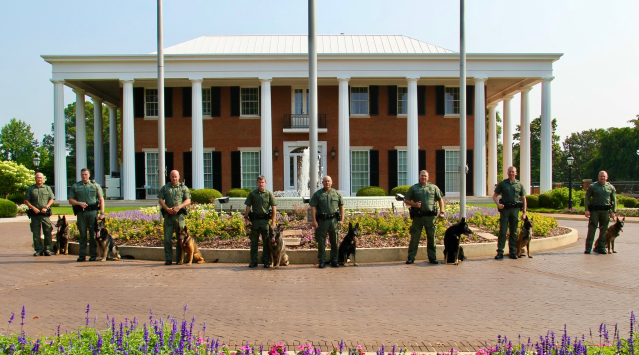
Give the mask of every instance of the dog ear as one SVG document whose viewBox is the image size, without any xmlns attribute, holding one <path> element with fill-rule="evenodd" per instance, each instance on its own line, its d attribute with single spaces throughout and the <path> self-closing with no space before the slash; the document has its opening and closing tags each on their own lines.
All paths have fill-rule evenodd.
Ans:
<svg viewBox="0 0 639 355">
<path fill-rule="evenodd" d="M 349 222 L 349 230 L 352 230 L 353 228 L 352 222 Z"/>
<path fill-rule="evenodd" d="M 465 223 L 465 217 L 462 217 L 460 221 L 461 223 Z"/>
<path fill-rule="evenodd" d="M 359 223 L 357 223 L 355 227 L 356 229 L 359 228 Z"/>
</svg>

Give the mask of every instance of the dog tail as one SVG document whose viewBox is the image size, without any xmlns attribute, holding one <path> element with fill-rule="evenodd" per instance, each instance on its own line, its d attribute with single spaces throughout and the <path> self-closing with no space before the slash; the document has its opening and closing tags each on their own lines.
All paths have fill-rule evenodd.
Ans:
<svg viewBox="0 0 639 355">
<path fill-rule="evenodd" d="M 220 260 L 219 259 L 216 259 L 212 260 L 204 261 L 207 263 L 216 263 Z"/>
<path fill-rule="evenodd" d="M 135 258 L 134 256 L 130 255 L 120 255 L 122 256 L 119 258 L 124 259 L 134 260 Z"/>
</svg>

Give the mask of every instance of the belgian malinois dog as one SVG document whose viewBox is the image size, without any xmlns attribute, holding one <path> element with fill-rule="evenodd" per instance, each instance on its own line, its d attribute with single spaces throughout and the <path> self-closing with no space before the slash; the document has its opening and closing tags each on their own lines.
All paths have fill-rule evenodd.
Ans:
<svg viewBox="0 0 639 355">
<path fill-rule="evenodd" d="M 58 220 L 55 226 L 56 226 L 57 230 L 56 235 L 56 240 L 53 246 L 53 250 L 56 256 L 63 252 L 64 255 L 68 255 L 69 230 L 69 225 L 66 220 L 66 216 L 62 216 L 58 215 Z"/>
<path fill-rule="evenodd" d="M 618 237 L 623 230 L 623 227 L 625 223 L 625 216 L 621 220 L 617 217 L 615 223 L 607 229 L 605 236 L 605 246 L 608 254 L 615 253 L 614 246 L 615 239 Z M 599 237 L 595 244 L 595 246 L 599 245 Z"/>
<path fill-rule="evenodd" d="M 177 263 L 178 265 L 182 264 L 186 256 L 188 256 L 188 261 L 187 265 L 191 266 L 193 259 L 198 263 L 203 263 L 205 262 L 201 254 L 198 249 L 197 245 L 194 239 L 190 235 L 186 226 L 180 230 L 180 236 L 179 241 L 181 248 L 181 254 L 180 258 Z"/>
<path fill-rule="evenodd" d="M 286 247 L 283 241 L 281 233 L 281 225 L 277 225 L 274 231 L 269 225 L 269 235 L 270 241 L 269 246 L 271 257 L 273 267 L 285 266 L 289 266 L 289 259 L 286 253 Z"/>
<path fill-rule="evenodd" d="M 526 247 L 526 253 L 529 259 L 533 257 L 530 254 L 530 242 L 532 238 L 533 234 L 532 226 L 533 227 L 532 219 L 529 219 L 527 215 L 524 220 L 524 224 L 518 236 L 516 254 L 519 258 L 524 256 L 523 252 L 523 248 Z"/>
</svg>

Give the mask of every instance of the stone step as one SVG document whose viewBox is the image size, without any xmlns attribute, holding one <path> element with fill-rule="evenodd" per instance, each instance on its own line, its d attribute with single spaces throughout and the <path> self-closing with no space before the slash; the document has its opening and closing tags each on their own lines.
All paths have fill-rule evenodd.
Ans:
<svg viewBox="0 0 639 355">
<path fill-rule="evenodd" d="M 490 233 L 484 232 L 476 232 L 477 235 L 485 239 L 490 240 L 498 240 L 498 237 Z"/>
<path fill-rule="evenodd" d="M 282 232 L 282 236 L 285 238 L 288 236 L 300 236 L 303 234 L 302 230 L 286 230 Z"/>
<path fill-rule="evenodd" d="M 284 245 L 287 246 L 299 246 L 301 242 L 301 237 L 286 237 L 288 238 L 283 238 Z"/>
</svg>

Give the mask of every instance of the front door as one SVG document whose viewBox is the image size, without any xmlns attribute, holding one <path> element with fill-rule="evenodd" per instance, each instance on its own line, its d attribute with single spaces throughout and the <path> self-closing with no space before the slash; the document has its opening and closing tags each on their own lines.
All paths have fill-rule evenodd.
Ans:
<svg viewBox="0 0 639 355">
<path fill-rule="evenodd" d="M 288 164 L 289 166 L 287 180 L 286 178 L 287 184 L 284 190 L 293 190 L 298 191 L 298 181 L 302 164 L 303 153 L 296 152 L 292 152 L 289 156 L 289 160 Z"/>
</svg>

